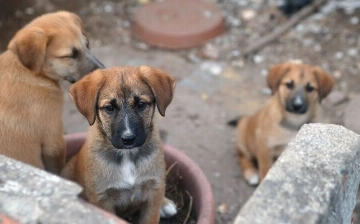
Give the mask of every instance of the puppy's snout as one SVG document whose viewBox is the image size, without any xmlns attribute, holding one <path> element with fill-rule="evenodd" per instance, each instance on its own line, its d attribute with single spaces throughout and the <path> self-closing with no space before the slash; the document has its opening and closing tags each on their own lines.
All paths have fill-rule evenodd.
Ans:
<svg viewBox="0 0 360 224">
<path fill-rule="evenodd" d="M 302 108 L 304 104 L 302 97 L 298 95 L 298 96 L 295 97 L 292 101 L 292 105 L 294 109 L 294 110 L 298 110 Z"/>
<path fill-rule="evenodd" d="M 111 142 L 112 141 L 114 147 L 118 149 L 130 149 L 139 147 L 143 145 L 147 139 L 147 135 L 143 126 L 142 120 L 140 119 L 130 107 L 129 105 L 123 103 L 121 110 L 122 112 L 118 118 L 117 122 L 115 122 L 114 131 L 112 134 Z"/>
<path fill-rule="evenodd" d="M 105 67 L 97 58 L 90 54 L 88 56 L 89 60 L 93 63 L 94 68 L 92 70 L 98 69 L 98 68 L 102 69 L 106 68 Z"/>
<path fill-rule="evenodd" d="M 304 98 L 301 94 L 296 94 L 292 99 L 290 103 L 289 111 L 295 113 L 301 114 L 306 113 L 307 109 L 307 105 Z"/>
<path fill-rule="evenodd" d="M 85 56 L 80 66 L 81 76 L 87 75 L 89 73 L 95 70 L 101 68 L 99 69 L 104 69 L 105 67 L 97 58 L 90 53 L 90 51 L 86 51 L 85 54 Z"/>
<path fill-rule="evenodd" d="M 136 136 L 133 134 L 129 133 L 125 133 L 121 135 L 121 140 L 124 145 L 129 146 L 134 144 L 136 140 Z"/>
</svg>

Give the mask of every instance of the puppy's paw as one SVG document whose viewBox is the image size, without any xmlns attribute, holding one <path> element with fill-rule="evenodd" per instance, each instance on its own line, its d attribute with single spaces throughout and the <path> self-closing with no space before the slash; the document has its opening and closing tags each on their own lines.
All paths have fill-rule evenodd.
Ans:
<svg viewBox="0 0 360 224">
<path fill-rule="evenodd" d="M 247 170 L 244 172 L 244 176 L 246 180 L 250 185 L 255 186 L 253 185 L 258 185 L 260 181 L 259 175 L 258 173 L 253 171 L 254 170 Z"/>
<path fill-rule="evenodd" d="M 177 211 L 175 203 L 173 201 L 166 198 L 164 198 L 163 201 L 160 213 L 161 218 L 169 218 L 177 214 Z"/>
</svg>

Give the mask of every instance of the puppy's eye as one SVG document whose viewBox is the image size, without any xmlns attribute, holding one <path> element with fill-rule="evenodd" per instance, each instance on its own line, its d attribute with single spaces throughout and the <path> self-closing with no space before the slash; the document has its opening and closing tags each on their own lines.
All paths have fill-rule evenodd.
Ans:
<svg viewBox="0 0 360 224">
<path fill-rule="evenodd" d="M 78 58 L 79 56 L 79 51 L 75 48 L 73 48 L 72 51 L 72 55 L 70 57 L 74 59 Z"/>
<path fill-rule="evenodd" d="M 289 89 L 293 89 L 294 87 L 294 82 L 292 81 L 290 82 L 285 83 L 286 87 Z"/>
<path fill-rule="evenodd" d="M 137 108 L 141 111 L 145 110 L 148 104 L 145 102 L 140 102 L 137 104 Z"/>
<path fill-rule="evenodd" d="M 105 111 L 110 114 L 114 112 L 115 109 L 112 105 L 108 105 L 104 107 Z"/>
<path fill-rule="evenodd" d="M 305 88 L 307 92 L 312 92 L 314 89 L 315 88 L 308 83 Z"/>
</svg>

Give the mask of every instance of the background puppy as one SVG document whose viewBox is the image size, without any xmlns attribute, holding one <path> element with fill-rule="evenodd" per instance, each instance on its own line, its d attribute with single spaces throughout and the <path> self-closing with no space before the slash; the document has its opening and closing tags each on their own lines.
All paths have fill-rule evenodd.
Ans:
<svg viewBox="0 0 360 224">
<path fill-rule="evenodd" d="M 236 146 L 241 167 L 245 178 L 249 184 L 254 185 L 259 184 L 259 175 L 261 180 L 265 177 L 275 158 L 279 156 L 289 142 L 296 134 L 303 124 L 319 121 L 320 103 L 322 99 L 328 95 L 334 84 L 333 78 L 324 72 L 321 68 L 292 62 L 287 62 L 276 65 L 270 69 L 267 79 L 268 85 L 274 94 L 267 104 L 254 115 L 241 118 L 238 124 L 236 134 Z M 253 159 L 258 162 L 259 173 L 253 163 Z"/>
<path fill-rule="evenodd" d="M 117 212 L 122 215 L 126 215 L 140 209 L 140 223 L 147 224 L 158 223 L 161 211 L 161 217 L 168 217 L 176 214 L 176 207 L 174 203 L 164 197 L 165 187 L 165 169 L 164 154 L 159 135 L 153 121 L 154 114 L 156 105 L 160 114 L 164 117 L 166 108 L 172 100 L 175 81 L 171 76 L 160 70 L 144 66 L 138 67 L 115 67 L 104 70 L 97 70 L 73 85 L 70 89 L 70 93 L 79 111 L 88 119 L 90 126 L 88 136 L 79 153 L 67 164 L 62 172 L 62 176 L 80 183 L 84 188 L 82 196 L 90 202 L 113 213 Z"/>
<path fill-rule="evenodd" d="M 59 173 L 64 164 L 65 154 L 65 144 L 63 138 L 62 116 L 63 110 L 63 94 L 58 82 L 63 79 L 73 82 L 95 69 L 103 66 L 89 51 L 89 43 L 83 32 L 80 18 L 73 13 L 65 12 L 58 12 L 44 15 L 34 20 L 18 32 L 8 45 L 8 50 L 0 55 L 0 153 L 42 169 L 55 173 Z"/>
</svg>

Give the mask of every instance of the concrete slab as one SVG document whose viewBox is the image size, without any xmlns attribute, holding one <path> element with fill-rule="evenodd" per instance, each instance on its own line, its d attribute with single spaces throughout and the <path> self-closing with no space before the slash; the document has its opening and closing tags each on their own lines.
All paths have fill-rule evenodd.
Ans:
<svg viewBox="0 0 360 224">
<path fill-rule="evenodd" d="M 249 200 L 242 208 L 235 220 L 234 224 L 290 223 L 295 224 L 300 224 L 305 223 L 312 224 L 321 223 L 328 224 L 351 223 L 352 219 L 352 215 L 356 202 L 356 195 L 360 181 L 360 136 L 342 126 L 325 124 L 309 124 L 303 126 L 294 140 L 290 142 L 288 146 L 269 171 L 266 177 L 256 190 L 253 195 Z"/>
</svg>

